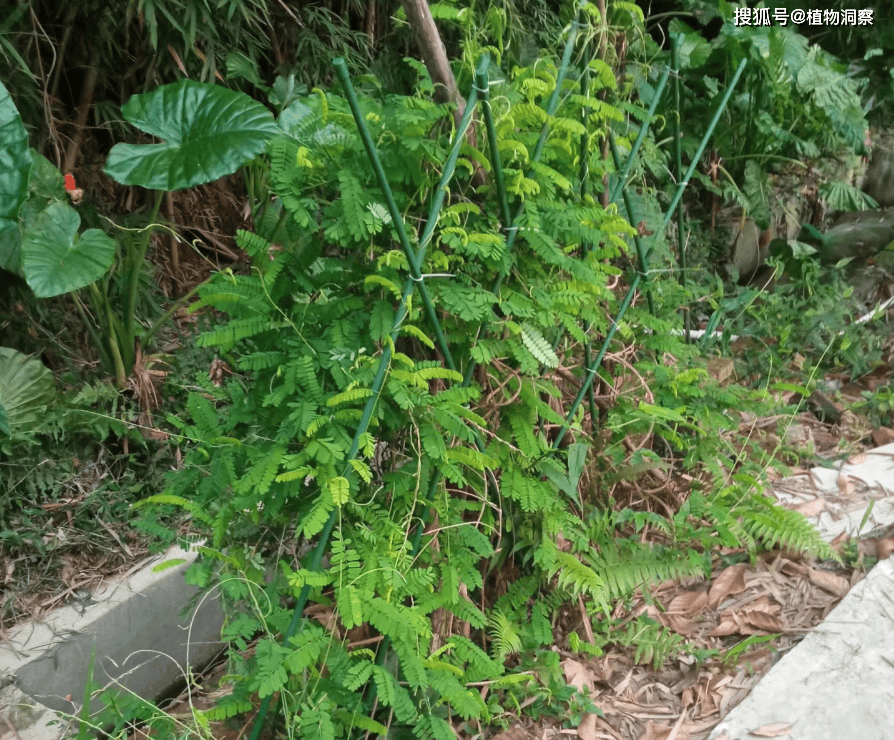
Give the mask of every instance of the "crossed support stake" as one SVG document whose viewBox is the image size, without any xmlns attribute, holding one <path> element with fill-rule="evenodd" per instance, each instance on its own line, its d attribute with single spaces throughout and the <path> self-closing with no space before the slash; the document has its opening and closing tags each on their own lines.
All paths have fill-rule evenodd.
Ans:
<svg viewBox="0 0 894 740">
<path fill-rule="evenodd" d="M 362 436 L 367 430 L 387 373 L 401 326 L 408 314 L 408 303 L 415 292 L 419 293 L 447 367 L 453 370 L 457 369 L 426 285 L 422 267 L 464 139 L 480 97 L 499 203 L 505 227 L 507 251 L 511 251 L 519 230 L 517 225 L 523 213 L 524 203 L 520 204 L 515 216 L 511 218 L 497 144 L 488 86 L 489 55 L 484 54 L 477 67 L 475 84 L 469 96 L 429 212 L 427 221 L 417 249 L 412 247 L 352 86 L 345 61 L 339 57 L 333 64 L 343 87 L 369 159 L 384 195 L 391 219 L 409 266 L 409 275 L 404 285 L 389 340 L 385 342 L 377 371 L 346 461 L 344 477 L 349 480 L 354 473 L 350 463 L 357 456 Z M 649 250 L 645 250 L 637 233 L 634 239 L 640 269 L 636 274 L 594 361 L 590 362 L 590 345 L 586 347 L 587 373 L 562 427 L 551 445 L 555 451 L 566 433 L 583 398 L 589 392 L 610 344 L 641 283 L 647 279 Z M 549 131 L 549 119 L 554 115 L 580 27 L 575 19 L 570 31 L 555 87 L 547 106 L 547 118 L 532 156 L 532 163 L 540 159 Z M 667 226 L 691 176 L 746 64 L 743 59 L 686 174 L 680 182 L 661 228 Z M 624 187 L 627 176 L 648 129 L 648 122 L 643 124 L 625 165 L 620 171 L 611 193 L 612 202 L 621 190 L 628 219 L 633 219 L 632 205 Z M 337 507 L 331 513 L 321 532 L 309 566 L 310 570 L 320 570 L 338 514 Z M 284 645 L 297 631 L 311 588 L 305 584 L 300 593 L 290 623 L 282 639 Z M 273 698 L 269 696 L 263 699 L 249 740 L 259 740 Z M 418 552 L 423 533 L 431 520 L 432 512 L 429 508 L 425 513 L 413 536 L 412 553 Z M 662 75 L 647 120 L 651 120 L 670 73 L 668 69 Z M 496 296 L 509 271 L 507 267 L 498 275 L 492 290 Z M 463 376 L 463 385 L 470 383 L 476 366 L 471 360 Z M 389 646 L 386 639 L 380 646 L 377 662 L 384 663 Z M 430 483 L 429 500 L 433 497 L 440 480 L 436 473 Z M 620 163 L 614 140 L 610 133 L 610 142 L 616 170 Z M 483 441 L 476 432 L 475 443 L 479 450 L 485 449 Z M 375 689 L 371 682 L 367 687 L 368 698 Z M 586 182 L 586 169 L 582 167 L 582 184 Z M 649 292 L 650 309 L 655 310 Z M 486 325 L 482 325 L 480 332 L 486 331 Z"/>
</svg>

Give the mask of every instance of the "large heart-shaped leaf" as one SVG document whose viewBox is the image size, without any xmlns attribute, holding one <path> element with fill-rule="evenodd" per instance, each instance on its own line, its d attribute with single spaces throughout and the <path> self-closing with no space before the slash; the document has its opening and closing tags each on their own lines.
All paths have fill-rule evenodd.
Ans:
<svg viewBox="0 0 894 740">
<path fill-rule="evenodd" d="M 326 123 L 325 118 L 320 111 L 319 100 L 314 96 L 303 99 L 297 99 L 293 101 L 283 110 L 278 119 L 278 123 L 281 129 L 306 145 L 314 144 L 323 147 L 342 144 L 349 138 L 349 134 L 344 128 L 333 123 Z"/>
<path fill-rule="evenodd" d="M 20 208 L 26 197 L 32 161 L 28 146 L 28 138 L 20 116 L 5 86 L 0 82 L 0 229 L 8 226 L 8 222 L 16 219 Z"/>
<path fill-rule="evenodd" d="M 24 277 L 22 266 L 22 236 L 36 216 L 44 210 L 53 201 L 68 201 L 65 190 L 63 176 L 55 166 L 36 150 L 30 149 L 31 164 L 27 198 L 19 211 L 18 220 L 8 220 L 0 218 L 0 267 Z"/>
<path fill-rule="evenodd" d="M 210 182 L 232 173 L 264 151 L 267 142 L 278 130 L 271 113 L 262 105 L 244 94 L 221 87 L 189 80 L 183 80 L 148 93 L 134 96 L 121 108 L 124 118 L 144 132 L 163 139 L 164 143 L 147 145 L 117 144 L 108 156 L 105 172 L 120 183 L 158 190 L 176 190 Z"/>
<path fill-rule="evenodd" d="M 38 360 L 29 357 L 10 348 L 0 347 L 0 410 L 5 423 L 0 425 L 0 430 L 12 436 L 29 433 L 40 427 L 47 409 L 53 402 L 55 397 L 55 386 L 51 372 Z"/>
<path fill-rule="evenodd" d="M 0 268 L 4 269 L 15 274 L 22 275 L 21 264 L 21 233 L 18 224 L 14 221 L 4 219 L 0 219 Z"/>
<path fill-rule="evenodd" d="M 68 200 L 66 193 L 63 174 L 45 157 L 32 148 L 31 155 L 33 162 L 33 167 L 29 184 L 30 198 L 38 201 L 40 209 L 44 207 L 52 200 Z"/>
<path fill-rule="evenodd" d="M 80 225 L 80 217 L 72 207 L 62 202 L 55 202 L 34 218 L 24 236 L 23 243 L 23 265 L 26 280 L 37 297 L 46 298 L 70 292 L 86 286 L 102 277 L 110 267 L 114 259 L 116 247 L 114 240 L 100 230 L 90 229 L 78 237 L 77 232 Z"/>
<path fill-rule="evenodd" d="M 28 138 L 19 114 L 5 86 L 0 82 L 0 268 L 6 269 L 12 272 L 19 272 L 21 268 L 20 251 L 20 237 L 16 220 L 22 204 L 27 197 L 28 183 L 32 164 L 32 160 L 27 144 Z"/>
</svg>

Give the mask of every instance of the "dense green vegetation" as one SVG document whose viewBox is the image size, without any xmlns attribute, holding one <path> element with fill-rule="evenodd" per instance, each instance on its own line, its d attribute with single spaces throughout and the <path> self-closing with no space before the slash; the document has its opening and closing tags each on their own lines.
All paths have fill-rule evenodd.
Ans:
<svg viewBox="0 0 894 740">
<path fill-rule="evenodd" d="M 415 39 L 386 4 L 303 7 L 295 34 L 285 4 L 147 2 L 103 5 L 95 50 L 62 33 L 53 72 L 44 68 L 46 53 L 23 42 L 30 5 L 1 16 L 0 146 L 13 166 L 0 177 L 0 263 L 14 287 L 2 320 L 11 338 L 0 352 L 0 554 L 45 555 L 37 513 L 71 471 L 64 459 L 109 455 L 119 475 L 96 484 L 75 514 L 82 525 L 132 505 L 137 527 L 160 549 L 172 542 L 198 543 L 202 554 L 188 579 L 225 597 L 230 693 L 186 724 L 136 698 L 108 693 L 106 711 L 81 727 L 106 725 L 120 738 L 133 720 L 147 722 L 162 737 L 212 737 L 209 722 L 249 716 L 256 739 L 265 719 L 281 736 L 454 738 L 454 728 L 501 727 L 528 705 L 532 716 L 554 715 L 572 726 L 599 708 L 582 692 L 555 689 L 557 621 L 570 605 L 586 616 L 590 633 L 563 635 L 562 646 L 590 656 L 618 643 L 655 666 L 686 649 L 683 638 L 652 620 L 615 620 L 612 608 L 659 580 L 709 573 L 720 549 L 743 561 L 774 547 L 836 557 L 801 515 L 781 508 L 762 492 L 768 467 L 784 468 L 783 441 L 770 449 L 740 427 L 745 415 L 792 417 L 830 366 L 867 372 L 880 362 L 883 335 L 844 324 L 850 308 L 842 265 L 823 266 L 810 248 L 785 234 L 772 266 L 788 275 L 773 295 L 724 281 L 713 272 L 721 261 L 706 232 L 712 204 L 734 203 L 763 229 L 778 219 L 774 189 L 792 166 L 811 170 L 828 209 L 855 207 L 861 196 L 824 158 L 860 150 L 866 125 L 861 80 L 792 28 L 737 29 L 724 2 L 722 31 L 713 41 L 677 21 L 679 81 L 665 89 L 661 71 L 675 58 L 646 34 L 643 16 L 634 3 L 433 5 L 468 114 L 458 123 L 425 67 L 405 53 Z M 247 262 L 219 271 L 180 300 L 201 321 L 191 342 L 167 358 L 165 399 L 149 401 L 157 341 L 177 308 L 158 293 L 147 259 L 165 193 L 211 182 L 242 171 L 253 227 L 233 235 Z M 85 63 L 86 108 L 112 144 L 103 172 L 118 184 L 153 190 L 150 212 L 131 216 L 77 208 L 62 176 L 72 165 L 42 112 L 61 101 L 51 90 L 74 86 L 71 59 Z M 61 335 L 67 321 L 84 345 L 56 339 L 56 374 L 21 352 L 39 349 L 29 327 Z M 739 356 L 735 383 L 710 371 L 713 360 L 732 356 L 733 335 L 757 349 Z M 701 321 L 718 332 L 690 342 L 682 328 Z M 68 27 L 35 2 L 47 35 Z M 94 12 L 91 3 L 73 3 L 65 23 Z M 138 428 L 163 429 L 166 439 L 148 438 Z"/>
</svg>

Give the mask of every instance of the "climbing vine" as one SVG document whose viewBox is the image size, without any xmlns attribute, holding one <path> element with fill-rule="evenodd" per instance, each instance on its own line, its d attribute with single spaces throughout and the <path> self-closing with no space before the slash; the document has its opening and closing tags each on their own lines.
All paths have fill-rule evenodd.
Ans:
<svg viewBox="0 0 894 740">
<path fill-rule="evenodd" d="M 598 419 L 581 406 L 574 411 L 563 449 L 554 449 L 587 368 L 581 367 L 585 344 L 605 333 L 620 303 L 612 286 L 631 264 L 626 249 L 632 226 L 574 185 L 583 161 L 595 173 L 609 170 L 599 150 L 580 147 L 626 117 L 621 108 L 595 96 L 614 93 L 612 71 L 594 59 L 589 90 L 560 80 L 557 66 L 545 57 L 491 86 L 499 163 L 484 148 L 465 147 L 429 244 L 418 244 L 449 147 L 453 124 L 449 109 L 420 96 L 360 95 L 359 104 L 412 243 L 427 248 L 421 275 L 434 311 L 426 311 L 422 294 L 404 289 L 410 265 L 395 236 L 393 220 L 343 94 L 318 92 L 294 102 L 281 116 L 282 134 L 270 142 L 267 161 L 273 208 L 254 233 L 240 232 L 236 241 L 252 260 L 249 274 L 224 273 L 202 291 L 193 311 L 211 307 L 225 318 L 198 341 L 217 350 L 236 371 L 220 388 L 207 382 L 188 399 L 189 420 L 171 418 L 188 452 L 164 494 L 149 500 L 144 527 L 169 505 L 191 512 L 204 556 L 189 572 L 192 582 L 221 590 L 227 605 L 233 691 L 206 715 L 210 720 L 244 712 L 258 700 L 276 696 L 286 730 L 302 737 L 339 738 L 400 728 L 419 738 L 453 739 L 452 722 L 499 718 L 509 656 L 553 643 L 552 619 L 569 600 L 596 614 L 650 581 L 707 570 L 709 542 L 718 530 L 730 545 L 784 544 L 820 548 L 800 525 L 776 514 L 731 473 L 741 461 L 720 435 L 728 408 L 766 400 L 760 393 L 721 390 L 698 366 L 693 351 L 668 332 L 673 323 L 636 307 L 622 324 L 618 350 L 635 340 L 643 347 L 636 373 L 651 380 L 648 399 L 634 387 L 623 391 Z M 657 454 L 625 454 L 622 442 L 632 430 L 651 436 L 700 476 L 690 505 L 667 517 L 630 510 L 612 515 L 600 480 L 623 475 L 623 466 L 658 467 Z M 501 166 L 512 207 L 524 206 L 522 217 L 508 225 L 501 215 L 493 176 Z M 670 635 L 652 630 L 641 655 L 658 662 L 678 644 Z M 296 598 L 310 604 L 297 632 L 289 627 Z M 555 116 L 545 113 L 545 101 L 558 86 L 565 99 Z M 646 528 L 662 533 L 667 544 L 643 545 Z M 481 163 L 490 179 L 476 188 L 473 162 Z M 661 355 L 672 352 L 687 368 L 667 369 Z M 475 688 L 483 681 L 497 689 L 484 695 Z M 580 120 L 587 109 L 590 139 Z"/>
</svg>

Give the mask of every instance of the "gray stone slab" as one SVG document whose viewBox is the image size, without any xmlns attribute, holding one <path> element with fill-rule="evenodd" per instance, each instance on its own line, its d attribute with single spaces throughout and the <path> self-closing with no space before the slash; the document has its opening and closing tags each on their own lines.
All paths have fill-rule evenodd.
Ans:
<svg viewBox="0 0 894 740">
<path fill-rule="evenodd" d="M 749 738 L 754 730 L 766 725 L 790 724 L 790 730 L 773 736 L 790 740 L 890 740 L 894 735 L 894 569 L 893 561 L 885 560 L 878 564 L 863 581 L 856 585 L 826 619 L 776 664 L 744 700 L 715 729 L 710 740 Z"/>
<path fill-rule="evenodd" d="M 828 542 L 843 534 L 855 537 L 875 529 L 894 524 L 894 443 L 852 457 L 849 461 L 836 463 L 832 468 L 815 468 L 805 474 L 788 478 L 774 484 L 772 491 L 776 498 L 785 505 L 802 511 Z"/>
<path fill-rule="evenodd" d="M 154 701 L 180 682 L 191 667 L 204 665 L 224 647 L 219 639 L 224 616 L 216 597 L 206 595 L 193 607 L 190 603 L 200 591 L 184 582 L 183 573 L 197 554 L 174 549 L 122 582 L 109 585 L 81 602 L 54 611 L 43 620 L 24 624 L 11 631 L 10 640 L 0 645 L 0 717 L 22 732 L 29 727 L 42 740 L 60 737 L 62 732 L 46 726 L 46 708 L 66 716 L 78 712 L 89 675 L 91 653 L 95 650 L 93 680 L 104 686 L 116 686 Z M 180 560 L 177 566 L 155 570 L 159 562 Z M 95 710 L 103 706 L 96 698 L 90 708 Z"/>
</svg>

